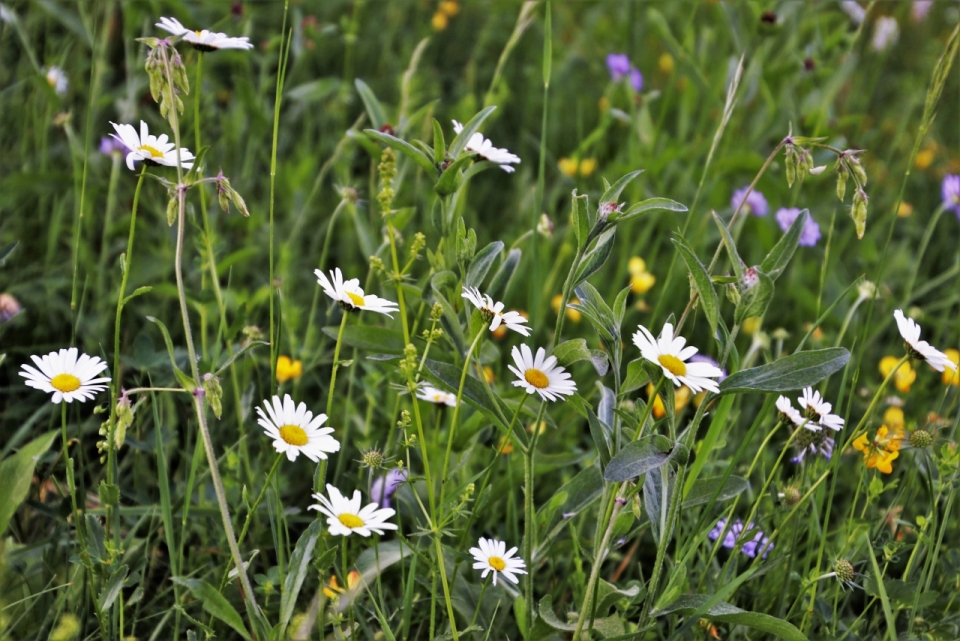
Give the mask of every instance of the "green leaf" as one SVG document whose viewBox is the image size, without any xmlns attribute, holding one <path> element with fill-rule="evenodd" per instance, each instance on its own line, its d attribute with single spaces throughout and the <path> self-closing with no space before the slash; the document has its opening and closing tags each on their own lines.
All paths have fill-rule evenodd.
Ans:
<svg viewBox="0 0 960 641">
<path fill-rule="evenodd" d="M 50 447 L 56 435 L 55 430 L 34 439 L 28 443 L 17 452 L 0 462 L 0 496 L 0 535 L 4 534 L 14 513 L 25 499 L 29 491 L 37 461 Z"/>
<path fill-rule="evenodd" d="M 262 341 L 251 341 L 241 347 L 232 355 L 216 370 L 214 375 L 218 376 L 222 373 L 241 356 L 248 351 L 259 346 L 268 346 L 270 342 Z"/>
<path fill-rule="evenodd" d="M 716 621 L 749 627 L 764 632 L 778 636 L 789 641 L 808 641 L 806 636 L 798 629 L 790 623 L 781 619 L 765 614 L 747 611 L 722 601 L 715 603 L 706 610 L 703 617 Z M 689 615 L 695 613 L 710 600 L 711 596 L 700 594 L 686 594 L 679 597 L 669 605 L 654 613 L 656 617 L 674 613 Z"/>
<path fill-rule="evenodd" d="M 599 270 L 605 263 L 611 254 L 616 233 L 616 226 L 611 226 L 598 236 L 592 248 L 584 254 L 576 268 L 573 285 L 575 287 L 582 283 L 590 276 Z"/>
<path fill-rule="evenodd" d="M 796 390 L 816 384 L 844 367 L 850 359 L 850 353 L 845 348 L 835 347 L 819 350 L 808 351 L 790 355 L 772 363 L 734 373 L 719 384 L 721 394 L 752 392 L 783 392 Z"/>
<path fill-rule="evenodd" d="M 627 589 L 620 589 L 615 585 L 604 580 L 600 579 L 597 585 L 597 606 L 595 612 L 600 616 L 606 616 L 607 610 L 619 601 L 626 599 L 631 602 L 636 602 L 645 591 L 638 582 L 633 582 Z"/>
<path fill-rule="evenodd" d="M 637 170 L 624 175 L 611 186 L 607 188 L 601 197 L 600 200 L 601 205 L 607 202 L 614 202 L 618 200 L 621 193 L 626 186 L 633 180 L 641 174 L 645 170 Z"/>
<path fill-rule="evenodd" d="M 772 299 L 775 287 L 772 279 L 757 268 L 746 271 L 757 278 L 757 282 L 748 289 L 743 289 L 741 282 L 740 299 L 734 314 L 734 322 L 738 325 L 748 318 L 763 316 Z"/>
<path fill-rule="evenodd" d="M 345 612 L 359 595 L 366 591 L 377 576 L 393 565 L 414 553 L 408 543 L 398 540 L 391 540 L 373 545 L 364 550 L 356 559 L 354 567 L 360 574 L 360 579 L 354 587 L 341 594 L 337 602 L 336 611 L 340 613 Z"/>
<path fill-rule="evenodd" d="M 622 394 L 638 389 L 650 383 L 651 378 L 644 365 L 645 359 L 639 358 L 628 363 L 626 377 L 621 385 L 620 392 Z"/>
<path fill-rule="evenodd" d="M 863 538 L 865 547 L 869 554 L 874 580 L 881 602 L 887 628 L 887 636 L 893 641 L 897 640 L 895 620 L 883 580 L 883 574 L 880 569 L 875 555 L 873 549 L 873 545 L 869 538 L 868 534 L 864 533 Z"/>
<path fill-rule="evenodd" d="M 475 160 L 470 156 L 464 156 L 457 159 L 444 169 L 434 185 L 434 189 L 439 195 L 444 196 L 451 194 L 459 189 L 465 180 L 465 176 L 462 172 L 465 167 Z"/>
<path fill-rule="evenodd" d="M 616 321 L 613 310 L 608 306 L 600 293 L 589 282 L 584 282 L 575 288 L 575 293 L 581 303 L 568 303 L 568 306 L 584 313 L 595 326 L 602 340 L 611 341 L 619 337 L 620 329 Z"/>
<path fill-rule="evenodd" d="M 652 470 L 665 464 L 670 458 L 672 442 L 661 435 L 652 435 L 631 442 L 624 446 L 610 461 L 604 469 L 604 480 L 608 482 L 621 482 L 636 478 Z"/>
<path fill-rule="evenodd" d="M 368 115 L 375 129 L 379 129 L 388 122 L 384 108 L 370 87 L 362 80 L 358 78 L 355 81 L 355 85 L 365 107 Z"/>
<path fill-rule="evenodd" d="M 591 226 L 591 222 L 589 212 L 589 199 L 588 195 L 577 195 L 577 191 L 575 188 L 572 193 L 572 223 L 577 241 L 577 246 L 578 250 L 582 250 L 587 242 Z"/>
<path fill-rule="evenodd" d="M 608 370 L 609 362 L 605 352 L 598 350 L 592 350 L 588 348 L 585 339 L 579 338 L 563 342 L 555 347 L 552 353 L 557 359 L 559 364 L 567 368 L 574 363 L 585 360 L 589 360 L 593 365 L 599 376 L 604 376 Z"/>
<path fill-rule="evenodd" d="M 348 324 L 344 329 L 343 336 L 343 344 L 353 347 L 378 353 L 401 354 L 405 346 L 401 332 L 380 327 L 351 325 Z M 339 330 L 339 326 L 330 326 L 322 328 L 323 333 L 336 340 Z"/>
<path fill-rule="evenodd" d="M 138 288 L 128 296 L 125 297 L 122 304 L 124 306 L 130 301 L 138 296 L 145 294 L 153 290 L 152 286 L 143 286 Z"/>
<path fill-rule="evenodd" d="M 115 601 L 123 586 L 129 570 L 128 565 L 124 564 L 116 568 L 108 579 L 104 584 L 97 599 L 100 612 L 103 613 L 107 611 Z"/>
<path fill-rule="evenodd" d="M 485 388 L 486 384 L 468 374 L 465 379 L 462 399 L 480 411 L 502 428 L 506 429 L 508 422 L 505 418 L 502 406 L 494 405 L 490 396 Z M 425 364 L 426 368 L 433 376 L 447 391 L 456 394 L 458 390 L 461 373 L 460 369 L 447 363 L 426 359 Z"/>
<path fill-rule="evenodd" d="M 726 421 L 733 404 L 735 396 L 731 395 L 721 399 L 714 413 L 710 425 L 687 475 L 684 485 L 683 496 L 687 497 L 691 491 L 700 473 L 707 462 L 710 454 L 719 438 L 720 433 L 726 426 Z"/>
<path fill-rule="evenodd" d="M 694 252 L 682 237 L 676 236 L 672 241 L 686 264 L 691 275 L 691 283 L 696 289 L 700 302 L 700 306 L 709 324 L 711 336 L 715 336 L 719 317 L 719 301 L 709 274 Z"/>
<path fill-rule="evenodd" d="M 147 320 L 158 325 L 163 336 L 170 360 L 171 366 L 178 381 L 183 388 L 191 393 L 196 390 L 196 383 L 176 366 L 173 344 L 169 334 L 168 330 L 163 322 L 151 316 L 146 316 Z"/>
<path fill-rule="evenodd" d="M 726 225 L 716 212 L 711 212 L 720 232 L 723 243 L 725 246 L 731 262 L 733 271 L 738 281 L 742 281 L 743 277 L 743 268 L 744 264 L 737 251 L 735 243 Z"/>
<path fill-rule="evenodd" d="M 749 482 L 743 478 L 731 475 L 724 482 L 722 477 L 713 477 L 697 480 L 686 494 L 682 504 L 683 509 L 708 503 L 716 493 L 716 501 L 722 501 L 727 500 L 738 495 L 749 488 Z"/>
<path fill-rule="evenodd" d="M 611 214 L 609 218 L 610 222 L 622 223 L 654 211 L 670 211 L 683 213 L 688 211 L 688 208 L 684 205 L 671 199 L 659 197 L 656 197 L 644 200 L 632 206 L 623 212 Z"/>
<path fill-rule="evenodd" d="M 451 142 L 448 151 L 449 155 L 456 158 L 460 155 L 469 139 L 476 133 L 483 122 L 496 108 L 496 106 L 490 106 L 477 113 L 469 122 L 465 124 L 462 130 Z"/>
<path fill-rule="evenodd" d="M 477 253 L 471 262 L 464 280 L 464 285 L 468 287 L 479 287 L 485 278 L 497 257 L 499 256 L 504 247 L 503 241 L 493 241 Z"/>
<path fill-rule="evenodd" d="M 289 562 L 281 596 L 280 613 L 280 633 L 279 638 L 283 638 L 283 634 L 293 614 L 299 592 L 310 568 L 313 552 L 321 532 L 322 521 L 314 519 L 298 541 Z"/>
<path fill-rule="evenodd" d="M 1 247 L 0 248 L 0 267 L 5 265 L 6 261 L 19 244 L 19 241 L 14 241 Z"/>
<path fill-rule="evenodd" d="M 506 257 L 497 270 L 491 280 L 487 288 L 487 294 L 496 300 L 502 299 L 509 285 L 522 257 L 522 250 L 515 248 L 510 250 Z"/>
<path fill-rule="evenodd" d="M 760 266 L 760 270 L 771 277 L 775 281 L 786 267 L 797 249 L 801 235 L 809 218 L 809 210 L 803 209 L 787 231 L 765 257 Z"/>
<path fill-rule="evenodd" d="M 223 622 L 239 634 L 243 639 L 250 641 L 251 639 L 240 615 L 224 596 L 212 585 L 202 580 L 183 577 L 172 577 L 172 581 L 188 588 L 202 605 L 203 609 L 209 614 Z"/>
<path fill-rule="evenodd" d="M 438 172 L 430 157 L 409 143 L 393 136 L 374 129 L 365 129 L 364 133 L 373 138 L 402 153 L 410 158 L 426 171 L 429 176 L 436 177 Z"/>
<path fill-rule="evenodd" d="M 434 150 L 434 162 L 439 167 L 444 160 L 446 153 L 446 145 L 442 127 L 436 119 L 433 119 L 434 143 L 433 152 Z"/>
</svg>

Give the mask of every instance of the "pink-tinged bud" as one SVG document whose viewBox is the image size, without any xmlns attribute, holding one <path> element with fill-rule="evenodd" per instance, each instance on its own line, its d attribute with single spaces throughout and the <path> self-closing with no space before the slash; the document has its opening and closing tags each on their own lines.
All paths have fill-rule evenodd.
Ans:
<svg viewBox="0 0 960 641">
<path fill-rule="evenodd" d="M 743 276 L 741 280 L 741 286 L 744 291 L 751 289 L 759 282 L 759 276 L 756 267 L 750 267 L 743 271 Z"/>
</svg>

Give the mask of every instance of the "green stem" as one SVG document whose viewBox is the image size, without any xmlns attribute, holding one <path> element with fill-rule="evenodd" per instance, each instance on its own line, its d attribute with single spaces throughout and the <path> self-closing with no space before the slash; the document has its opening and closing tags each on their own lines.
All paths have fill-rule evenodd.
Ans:
<svg viewBox="0 0 960 641">
<path fill-rule="evenodd" d="M 326 408 L 326 413 L 329 419 L 331 415 L 336 381 L 339 365 L 339 356 L 341 348 L 343 336 L 349 312 L 343 309 L 342 317 L 335 346 L 332 366 L 331 377 L 328 392 L 328 396 Z"/>
<path fill-rule="evenodd" d="M 460 378 L 455 407 L 450 425 L 448 439 L 442 471 L 440 494 L 440 503 L 443 504 L 445 486 L 446 484 L 452 447 L 458 423 L 463 391 L 465 385 L 465 381 L 473 353 L 481 340 L 487 328 L 485 324 L 479 330 L 465 356 Z"/>
<path fill-rule="evenodd" d="M 446 573 L 445 563 L 443 558 L 441 541 L 439 532 L 436 532 L 434 537 L 435 549 L 437 557 L 437 562 L 448 616 L 450 624 L 453 641 L 459 641 L 459 634 L 457 629 L 451 595 Z"/>
<path fill-rule="evenodd" d="M 533 433 L 528 447 L 524 457 L 524 475 L 525 545 L 525 553 L 527 564 L 526 596 L 527 630 L 531 631 L 534 625 L 535 611 L 533 592 L 536 563 L 533 557 L 536 544 L 535 510 L 534 501 L 534 470 L 536 446 L 540 430 L 540 426 L 547 402 L 543 399 L 533 427 Z"/>
<path fill-rule="evenodd" d="M 280 106 L 286 70 L 289 59 L 289 50 L 292 39 L 292 35 L 286 33 L 286 22 L 289 0 L 285 0 L 284 5 L 283 28 L 282 35 L 286 34 L 286 45 L 282 50 L 275 91 L 275 98 L 270 169 L 269 208 L 269 316 L 270 326 L 269 333 L 271 353 L 270 362 L 271 380 L 275 379 L 276 371 L 277 347 L 275 339 L 275 301 L 274 286 L 275 257 L 274 236 L 275 192 Z"/>
</svg>

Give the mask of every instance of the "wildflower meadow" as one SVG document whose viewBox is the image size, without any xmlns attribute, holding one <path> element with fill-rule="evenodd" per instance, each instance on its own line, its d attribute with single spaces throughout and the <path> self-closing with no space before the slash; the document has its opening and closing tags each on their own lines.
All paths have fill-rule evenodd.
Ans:
<svg viewBox="0 0 960 641">
<path fill-rule="evenodd" d="M 960 64 L 960 4 L 952 1 L 566 0 L 0 0 L 0 639 L 148 641 L 175 639 L 451 641 L 831 639 L 950 640 L 960 639 L 960 372 Z"/>
</svg>

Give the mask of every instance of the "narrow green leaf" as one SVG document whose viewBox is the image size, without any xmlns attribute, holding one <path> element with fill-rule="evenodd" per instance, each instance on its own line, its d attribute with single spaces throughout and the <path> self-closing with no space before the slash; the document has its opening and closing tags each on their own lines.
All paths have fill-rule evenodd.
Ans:
<svg viewBox="0 0 960 641">
<path fill-rule="evenodd" d="M 153 290 L 152 286 L 143 286 L 138 288 L 133 292 L 129 295 L 124 298 L 122 305 L 124 306 L 130 301 L 138 296 L 145 294 Z"/>
<path fill-rule="evenodd" d="M 496 106 L 489 106 L 478 113 L 467 123 L 466 123 L 461 131 L 451 142 L 448 149 L 448 154 L 455 158 L 460 155 L 469 139 L 476 133 L 483 122 L 496 108 Z"/>
<path fill-rule="evenodd" d="M 691 283 L 696 289 L 700 304 L 709 325 L 711 336 L 715 335 L 719 316 L 719 300 L 709 274 L 694 252 L 682 237 L 676 236 L 672 241 L 686 264 L 692 277 Z"/>
<path fill-rule="evenodd" d="M 897 637 L 895 620 L 887 593 L 884 585 L 883 576 L 874 553 L 872 544 L 867 533 L 864 533 L 863 537 L 864 541 L 864 546 L 869 554 L 874 579 L 881 602 L 886 624 L 888 638 L 892 641 L 896 641 Z"/>
<path fill-rule="evenodd" d="M 556 346 L 551 354 L 557 358 L 559 364 L 567 368 L 574 363 L 585 360 L 589 360 L 593 365 L 599 376 L 605 375 L 608 370 L 609 362 L 605 353 L 599 350 L 592 350 L 588 348 L 585 339 L 578 338 L 566 341 Z"/>
<path fill-rule="evenodd" d="M 516 271 L 522 257 L 522 250 L 515 248 L 510 250 L 491 280 L 487 288 L 487 294 L 496 300 L 502 300 Z"/>
<path fill-rule="evenodd" d="M 800 238 L 810 216 L 809 210 L 803 209 L 787 231 L 765 257 L 760 266 L 760 270 L 771 277 L 771 279 L 776 280 L 788 264 L 798 247 Z"/>
<path fill-rule="evenodd" d="M 465 180 L 464 168 L 474 162 L 474 158 L 470 156 L 462 156 L 454 161 L 442 171 L 434 186 L 436 193 L 442 196 L 446 196 L 453 193 L 459 189 Z"/>
<path fill-rule="evenodd" d="M 442 127 L 436 119 L 433 119 L 434 143 L 433 151 L 434 153 L 434 163 L 439 167 L 444 160 L 446 153 L 446 145 Z"/>
<path fill-rule="evenodd" d="M 245 641 L 251 641 L 251 637 L 246 628 L 240 615 L 224 596 L 213 585 L 198 579 L 182 577 L 172 577 L 172 581 L 188 588 L 202 605 L 203 609 L 209 614 L 223 622 L 239 634 Z"/>
<path fill-rule="evenodd" d="M 611 186 L 606 189 L 600 199 L 601 204 L 608 202 L 614 202 L 618 200 L 622 191 L 630 182 L 643 173 L 644 170 L 637 170 L 624 175 Z"/>
<path fill-rule="evenodd" d="M 289 562 L 281 596 L 280 611 L 280 633 L 279 638 L 283 638 L 283 634 L 293 614 L 297 598 L 310 567 L 314 549 L 321 532 L 322 521 L 315 518 L 301 536 L 297 543 Z"/>
<path fill-rule="evenodd" d="M 409 143 L 393 136 L 379 131 L 375 129 L 365 129 L 364 132 L 369 136 L 383 143 L 410 158 L 426 171 L 429 176 L 437 178 L 438 172 L 430 157 Z"/>
<path fill-rule="evenodd" d="M 610 460 L 604 471 L 604 480 L 608 482 L 621 482 L 636 478 L 666 463 L 669 459 L 672 444 L 669 439 L 660 435 L 654 435 L 645 437 L 627 444 Z"/>
<path fill-rule="evenodd" d="M 808 351 L 790 355 L 769 364 L 736 372 L 719 384 L 721 394 L 752 392 L 780 392 L 791 391 L 814 385 L 843 368 L 849 360 L 850 354 L 845 348 L 835 347 L 820 350 Z"/>
<path fill-rule="evenodd" d="M 714 447 L 726 425 L 727 418 L 732 407 L 735 396 L 731 395 L 721 399 L 714 413 L 710 425 L 698 451 L 698 453 L 691 466 L 683 488 L 683 498 L 688 497 L 700 473 L 707 462 Z"/>
<path fill-rule="evenodd" d="M 378 353 L 399 354 L 403 352 L 404 346 L 402 333 L 398 331 L 375 326 L 360 326 L 348 324 L 344 329 L 343 338 L 343 344 L 360 349 Z M 338 337 L 339 326 L 322 327 L 323 333 L 334 339 Z"/>
<path fill-rule="evenodd" d="M 358 78 L 355 81 L 355 85 L 367 112 L 369 118 L 374 128 L 379 130 L 382 126 L 388 122 L 385 110 L 370 87 L 362 80 Z"/>
<path fill-rule="evenodd" d="M 551 5 L 548 1 L 545 8 L 543 61 L 542 65 L 543 81 L 544 86 L 548 87 L 551 79 L 552 65 L 552 28 Z"/>
<path fill-rule="evenodd" d="M 671 199 L 660 197 L 656 197 L 644 200 L 630 207 L 623 212 L 611 214 L 609 219 L 611 222 L 622 223 L 655 211 L 670 211 L 682 213 L 687 212 L 688 208 L 684 205 Z"/>
<path fill-rule="evenodd" d="M 603 266 L 611 254 L 616 234 L 616 226 L 611 226 L 599 235 L 592 248 L 584 254 L 579 263 L 576 270 L 573 282 L 574 287 L 578 286 Z"/>
<path fill-rule="evenodd" d="M 218 376 L 225 371 L 242 355 L 258 346 L 268 346 L 270 342 L 262 341 L 251 341 L 241 347 L 232 355 L 216 370 L 215 375 Z"/>
<path fill-rule="evenodd" d="M 778 636 L 789 641 L 808 641 L 806 636 L 798 629 L 790 623 L 781 619 L 765 614 L 743 610 L 726 602 L 720 601 L 710 606 L 704 614 L 705 618 L 716 621 L 749 627 L 764 632 Z M 695 613 L 711 599 L 708 595 L 698 594 L 685 594 L 680 596 L 672 603 L 664 608 L 655 612 L 655 616 L 677 613 L 683 615 L 689 615 Z"/>
<path fill-rule="evenodd" d="M 498 240 L 492 242 L 482 249 L 473 257 L 464 280 L 464 285 L 468 287 L 479 287 L 484 280 L 491 267 L 504 248 L 504 243 Z"/>
<path fill-rule="evenodd" d="M 724 482 L 722 477 L 711 477 L 698 480 L 692 485 L 691 489 L 685 496 L 681 507 L 687 508 L 708 503 L 716 493 L 718 501 L 728 500 L 738 495 L 749 488 L 749 482 L 743 478 L 731 475 Z"/>
<path fill-rule="evenodd" d="M 105 612 L 113 605 L 123 586 L 129 570 L 127 564 L 122 564 L 114 570 L 108 580 L 104 583 L 97 600 L 99 609 L 101 613 Z"/>
<path fill-rule="evenodd" d="M 29 490 L 37 461 L 50 447 L 56 435 L 55 430 L 31 440 L 23 447 L 19 451 L 0 462 L 0 496 L 0 535 L 4 534 L 13 515 L 21 503 L 25 500 Z"/>
<path fill-rule="evenodd" d="M 752 275 L 757 281 L 748 289 L 743 288 L 741 282 L 740 293 L 740 301 L 735 311 L 734 322 L 738 325 L 748 318 L 763 316 L 773 297 L 775 286 L 771 278 L 756 267 L 744 273 Z"/>
<path fill-rule="evenodd" d="M 168 353 L 173 371 L 177 380 L 184 389 L 192 393 L 196 388 L 196 383 L 177 367 L 174 354 L 174 347 L 168 330 L 163 322 L 151 316 L 146 316 L 147 320 L 158 325 L 161 331 Z"/>
<path fill-rule="evenodd" d="M 502 406 L 494 405 L 484 383 L 468 374 L 465 379 L 463 394 L 463 399 L 476 409 L 480 411 L 502 428 L 506 429 L 508 422 L 505 418 L 505 414 Z M 453 365 L 426 358 L 425 365 L 427 370 L 447 391 L 456 394 L 458 390 L 461 370 Z"/>
<path fill-rule="evenodd" d="M 19 244 L 19 241 L 14 241 L 1 247 L 0 248 L 0 267 L 5 265 L 6 261 Z"/>
<path fill-rule="evenodd" d="M 589 236 L 590 229 L 592 224 L 589 213 L 589 199 L 588 195 L 578 195 L 575 188 L 572 193 L 572 223 L 577 241 L 577 247 L 582 251 Z"/>
<path fill-rule="evenodd" d="M 744 264 L 737 251 L 735 243 L 726 225 L 716 212 L 711 212 L 720 232 L 721 237 L 731 261 L 733 271 L 736 276 L 738 281 L 741 281 L 743 277 L 743 268 Z"/>
</svg>

